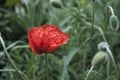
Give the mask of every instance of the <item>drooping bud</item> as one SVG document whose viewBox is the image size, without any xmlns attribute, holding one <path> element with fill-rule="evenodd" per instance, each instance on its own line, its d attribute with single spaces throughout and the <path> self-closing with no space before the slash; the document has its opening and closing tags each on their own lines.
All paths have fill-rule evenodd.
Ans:
<svg viewBox="0 0 120 80">
<path fill-rule="evenodd" d="M 97 53 L 96 54 L 93 58 L 92 61 L 92 66 L 95 67 L 96 67 L 104 63 L 107 59 L 107 54 L 108 53 L 101 51 Z"/>
<path fill-rule="evenodd" d="M 55 7 L 56 8 L 62 8 L 63 6 L 61 0 L 50 0 L 51 5 Z"/>
<path fill-rule="evenodd" d="M 115 60 L 111 51 L 109 48 L 109 46 L 107 42 L 100 42 L 98 45 L 98 50 L 101 51 L 106 51 L 108 53 L 107 56 L 110 57 L 113 63 L 113 65 L 115 69 L 117 79 L 119 79 L 118 73 L 117 70 L 118 72 L 117 67 L 115 61 Z"/>
<path fill-rule="evenodd" d="M 98 50 L 101 51 L 106 51 L 106 48 L 109 48 L 109 46 L 107 42 L 103 41 L 104 42 L 100 42 L 98 45 Z"/>
<path fill-rule="evenodd" d="M 110 18 L 109 23 L 111 29 L 114 30 L 118 30 L 119 26 L 119 21 L 117 16 L 116 15 L 112 15 Z"/>
<path fill-rule="evenodd" d="M 111 12 L 111 15 L 109 19 L 109 25 L 112 30 L 116 30 L 117 31 L 119 27 L 119 22 L 118 18 L 114 13 L 114 11 L 112 7 L 110 6 L 107 7 L 108 12 Z"/>
</svg>

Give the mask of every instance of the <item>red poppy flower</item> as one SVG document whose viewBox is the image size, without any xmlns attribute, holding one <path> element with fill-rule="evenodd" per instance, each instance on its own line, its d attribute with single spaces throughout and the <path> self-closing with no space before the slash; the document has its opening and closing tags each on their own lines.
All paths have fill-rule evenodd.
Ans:
<svg viewBox="0 0 120 80">
<path fill-rule="evenodd" d="M 28 32 L 28 37 L 29 45 L 33 52 L 37 53 L 38 54 L 46 53 L 50 53 L 54 51 L 60 46 L 67 43 L 69 39 L 67 34 L 61 31 L 60 28 L 54 25 L 50 24 L 45 24 L 47 25 L 38 26 L 40 27 L 35 27 L 31 28 Z"/>
</svg>

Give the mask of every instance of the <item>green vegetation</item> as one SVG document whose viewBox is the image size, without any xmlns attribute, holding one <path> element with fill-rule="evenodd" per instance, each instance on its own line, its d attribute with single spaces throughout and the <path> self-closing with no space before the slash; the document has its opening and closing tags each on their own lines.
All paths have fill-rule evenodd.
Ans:
<svg viewBox="0 0 120 80">
<path fill-rule="evenodd" d="M 0 80 L 21 80 L 25 78 L 25 80 L 27 80 L 27 76 L 29 80 L 45 80 L 46 76 L 46 67 L 45 56 L 44 54 L 40 55 L 38 55 L 31 51 L 31 50 L 28 45 L 27 32 L 31 27 L 38 26 L 45 24 L 53 24 L 59 26 L 62 30 L 63 31 L 68 33 L 70 39 L 68 43 L 67 44 L 60 47 L 54 52 L 50 54 L 47 55 L 48 61 L 48 76 L 49 80 L 84 80 L 88 73 L 90 68 L 92 67 L 92 60 L 94 56 L 95 56 L 97 52 L 102 51 L 106 53 L 107 55 L 107 59 L 103 60 L 103 62 L 97 63 L 97 61 L 93 62 L 97 64 L 102 64 L 99 66 L 94 66 L 94 69 L 91 70 L 89 75 L 88 76 L 87 80 L 119 80 L 120 72 L 120 27 L 119 29 L 120 21 L 120 14 L 119 16 L 120 10 L 119 6 L 120 4 L 120 0 L 60 0 L 62 1 L 56 0 L 1 0 L 0 3 L 0 33 L 1 31 L 0 44 Z M 8 54 L 11 57 L 18 69 L 17 70 L 19 71 L 16 71 L 15 66 L 12 65 L 10 61 L 11 59 L 8 58 Z M 109 45 L 103 45 L 101 46 L 97 45 L 104 41 Z M 2 43 L 2 38 L 8 51 L 6 51 Z M 56 1 L 57 4 L 53 3 L 53 7 L 50 1 Z"/>
</svg>

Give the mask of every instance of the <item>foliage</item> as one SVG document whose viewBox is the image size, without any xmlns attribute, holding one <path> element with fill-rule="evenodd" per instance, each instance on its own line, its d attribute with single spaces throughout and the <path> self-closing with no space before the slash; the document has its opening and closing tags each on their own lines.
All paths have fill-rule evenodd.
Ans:
<svg viewBox="0 0 120 80">
<path fill-rule="evenodd" d="M 120 28 L 116 31 L 115 31 L 111 29 L 109 24 L 109 20 L 111 13 L 107 12 L 107 6 L 112 6 L 114 13 L 118 18 L 119 22 L 120 16 L 119 14 L 120 12 L 119 6 L 120 2 L 119 0 L 95 0 L 95 18 L 93 29 L 93 38 L 89 40 L 90 35 L 91 33 L 92 19 L 92 15 L 93 7 L 92 0 L 62 0 L 63 6 L 65 6 L 61 9 L 56 8 L 51 5 L 49 0 L 20 0 L 20 2 L 15 2 L 15 4 L 10 6 L 5 6 L 5 2 L 0 3 L 1 4 L 2 4 L 0 8 L 0 31 L 7 47 L 9 54 L 19 69 L 25 73 L 29 78 L 31 80 L 45 80 L 46 75 L 45 72 L 45 60 L 44 55 L 37 55 L 32 52 L 31 51 L 28 46 L 27 33 L 28 29 L 29 29 L 34 26 L 39 26 L 43 24 L 54 24 L 60 27 L 63 31 L 68 33 L 70 38 L 69 43 L 65 45 L 62 46 L 53 53 L 55 54 L 49 54 L 48 57 L 48 66 L 49 80 L 84 80 L 90 67 L 91 67 L 91 61 L 96 52 L 98 52 L 97 45 L 100 43 L 98 42 L 107 41 L 110 46 L 110 48 L 113 53 L 116 63 L 118 71 L 120 71 L 120 62 L 119 64 L 120 58 L 120 53 L 119 55 L 120 49 Z M 0 71 L 0 80 L 21 80 L 21 78 L 18 73 L 14 71 L 14 69 L 10 63 L 3 50 L 2 46 L 0 46 Z M 110 68 L 108 72 L 107 62 L 100 66 L 94 69 L 90 75 L 88 80 L 114 80 L 116 79 L 116 75 L 114 67 L 112 63 L 111 61 L 109 67 Z M 5 69 L 8 69 L 8 71 L 1 71 Z M 9 5 L 7 1 L 11 1 L 9 0 L 5 1 Z M 118 72 L 118 73 L 120 77 L 120 72 Z M 13 71 L 9 70 L 13 69 Z"/>
</svg>

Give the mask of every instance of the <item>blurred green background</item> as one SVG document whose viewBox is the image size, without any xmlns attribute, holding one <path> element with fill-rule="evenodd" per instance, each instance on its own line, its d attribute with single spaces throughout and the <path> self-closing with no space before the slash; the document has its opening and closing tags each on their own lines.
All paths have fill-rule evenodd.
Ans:
<svg viewBox="0 0 120 80">
<path fill-rule="evenodd" d="M 45 24 L 54 24 L 58 26 L 63 30 L 61 31 L 67 32 L 69 35 L 70 40 L 69 40 L 68 44 L 62 46 L 53 53 L 48 55 L 48 68 L 49 80 L 84 80 L 91 66 L 91 61 L 93 57 L 98 51 L 97 46 L 98 44 L 106 39 L 114 56 L 116 63 L 118 71 L 119 77 L 120 75 L 120 29 L 116 30 L 118 31 L 111 30 L 109 23 L 109 19 L 111 15 L 111 14 L 107 13 L 107 6 L 111 6 L 112 7 L 115 14 L 118 18 L 118 19 L 120 23 L 120 9 L 119 4 L 120 6 L 120 0 L 95 0 L 95 9 L 93 35 L 93 39 L 92 39 L 88 41 L 88 37 L 89 38 L 91 33 L 92 17 L 93 5 L 92 0 L 62 0 L 62 1 L 64 8 L 60 9 L 55 7 L 51 5 L 50 0 L 0 0 L 0 31 L 5 42 L 5 44 L 8 49 L 9 54 L 19 69 L 25 73 L 29 78 L 31 80 L 45 80 L 45 61 L 44 54 L 42 55 L 37 55 L 31 51 L 29 47 L 28 48 L 27 32 L 31 27 L 38 26 Z M 16 71 L 10 71 L 10 69 L 14 69 L 6 56 L 2 47 L 2 44 L 0 44 L 0 80 L 22 80 L 22 79 Z M 114 67 L 112 63 L 113 62 L 110 62 L 109 71 L 109 76 L 107 73 L 107 62 L 104 63 L 104 64 L 100 66 L 95 68 L 90 75 L 88 80 L 114 80 L 116 79 L 116 75 Z M 4 71 L 4 69 L 8 69 L 8 71 Z M 84 44 L 87 42 L 86 46 Z M 112 25 L 115 26 L 115 24 Z"/>
</svg>

